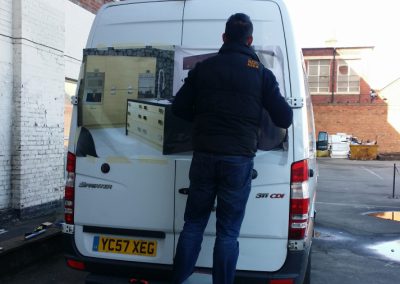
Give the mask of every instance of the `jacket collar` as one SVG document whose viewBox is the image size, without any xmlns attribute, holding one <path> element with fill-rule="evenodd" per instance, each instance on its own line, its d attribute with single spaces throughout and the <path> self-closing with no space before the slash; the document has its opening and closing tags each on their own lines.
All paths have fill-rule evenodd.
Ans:
<svg viewBox="0 0 400 284">
<path fill-rule="evenodd" d="M 219 52 L 219 54 L 228 53 L 234 53 L 236 52 L 244 54 L 249 56 L 253 59 L 257 61 L 260 61 L 253 48 L 241 43 L 232 42 L 230 43 L 224 43 L 220 49 Z"/>
</svg>

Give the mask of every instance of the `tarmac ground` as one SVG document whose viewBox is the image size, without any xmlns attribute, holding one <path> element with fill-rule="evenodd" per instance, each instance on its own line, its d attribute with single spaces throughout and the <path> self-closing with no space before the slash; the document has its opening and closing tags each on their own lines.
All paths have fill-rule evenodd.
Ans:
<svg viewBox="0 0 400 284">
<path fill-rule="evenodd" d="M 61 232 L 61 223 L 63 220 L 63 215 L 58 212 L 53 214 L 39 217 L 27 220 L 17 220 L 1 226 L 0 241 L 0 275 L 18 271 L 23 267 L 27 266 L 37 261 L 53 255 L 62 251 Z"/>
</svg>

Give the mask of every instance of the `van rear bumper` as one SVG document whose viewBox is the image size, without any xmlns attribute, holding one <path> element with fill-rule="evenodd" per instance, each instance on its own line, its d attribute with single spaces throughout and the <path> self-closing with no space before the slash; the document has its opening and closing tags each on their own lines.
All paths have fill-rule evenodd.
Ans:
<svg viewBox="0 0 400 284">
<path fill-rule="evenodd" d="M 75 245 L 73 235 L 67 234 L 63 234 L 65 254 L 66 259 L 79 261 L 85 263 L 85 271 L 91 272 L 92 274 L 96 275 L 97 283 L 103 283 L 99 280 L 104 274 L 105 283 L 109 282 L 111 277 L 122 279 L 126 281 L 131 278 L 159 281 L 168 281 L 172 276 L 172 265 L 162 265 L 145 263 L 121 261 L 88 257 L 81 255 L 78 251 Z M 271 279 L 294 279 L 294 283 L 298 284 L 302 283 L 305 275 L 308 262 L 308 258 L 310 251 L 310 246 L 306 245 L 307 249 L 299 251 L 288 251 L 287 257 L 285 263 L 280 270 L 274 272 L 236 271 L 235 284 L 266 284 Z M 211 269 L 200 269 L 199 272 L 207 273 L 211 273 Z M 148 283 L 154 283 L 151 281 Z"/>
<path fill-rule="evenodd" d="M 164 265 L 139 262 L 132 262 L 115 260 L 89 257 L 85 256 L 79 253 L 74 240 L 74 235 L 63 233 L 63 237 L 64 255 L 67 260 L 73 260 L 83 262 L 85 269 L 83 270 L 96 274 L 103 274 L 126 277 L 133 277 L 143 279 L 149 279 L 160 280 L 171 279 L 172 275 L 172 265 Z"/>
<path fill-rule="evenodd" d="M 304 250 L 302 251 L 298 251 L 288 252 L 287 257 L 285 263 L 279 271 L 273 272 L 265 272 L 243 271 L 236 271 L 235 284 L 245 284 L 249 283 L 254 284 L 264 284 L 269 283 L 268 280 L 275 279 L 293 279 L 295 284 L 302 284 L 304 280 L 308 262 L 308 256 L 311 250 Z"/>
</svg>

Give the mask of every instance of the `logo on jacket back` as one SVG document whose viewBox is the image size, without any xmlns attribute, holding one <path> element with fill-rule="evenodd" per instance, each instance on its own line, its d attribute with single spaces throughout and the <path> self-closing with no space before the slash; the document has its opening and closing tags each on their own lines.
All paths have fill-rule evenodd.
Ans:
<svg viewBox="0 0 400 284">
<path fill-rule="evenodd" d="M 248 67 L 258 69 L 259 67 L 259 62 L 255 60 L 251 59 L 248 59 L 247 65 Z"/>
</svg>

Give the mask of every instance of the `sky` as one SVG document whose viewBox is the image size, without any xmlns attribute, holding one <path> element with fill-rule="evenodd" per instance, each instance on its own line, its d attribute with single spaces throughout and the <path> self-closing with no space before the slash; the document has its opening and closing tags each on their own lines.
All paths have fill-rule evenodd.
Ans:
<svg viewBox="0 0 400 284">
<path fill-rule="evenodd" d="M 394 40 L 397 35 L 391 34 L 396 28 L 400 28 L 400 1 L 396 0 L 381 0 L 377 1 L 367 0 L 286 0 L 287 5 L 291 13 L 293 23 L 296 27 L 298 33 L 301 33 L 300 42 L 303 47 L 319 46 L 323 45 L 325 40 L 336 37 L 339 46 L 344 45 L 374 45 Z M 396 39 L 397 43 L 400 41 Z"/>
<path fill-rule="evenodd" d="M 397 79 L 400 75 L 400 0 L 381 0 L 377 1 L 367 0 L 285 0 L 292 18 L 292 22 L 296 29 L 297 37 L 300 47 L 318 47 L 333 46 L 325 42 L 336 38 L 336 47 L 374 46 L 374 51 L 370 64 L 375 82 L 375 85 L 382 86 L 391 80 Z"/>
</svg>

